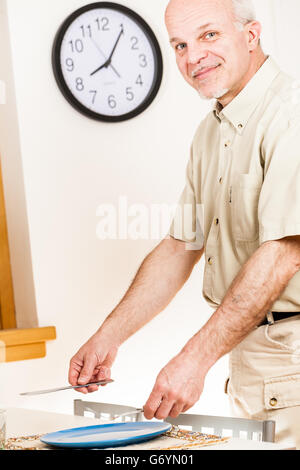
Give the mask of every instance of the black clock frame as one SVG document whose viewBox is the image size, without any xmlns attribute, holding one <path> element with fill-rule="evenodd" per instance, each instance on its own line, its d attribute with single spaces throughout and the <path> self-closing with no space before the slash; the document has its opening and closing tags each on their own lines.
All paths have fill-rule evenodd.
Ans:
<svg viewBox="0 0 300 470">
<path fill-rule="evenodd" d="M 55 37 L 52 50 L 52 65 L 55 78 L 59 88 L 66 99 L 77 111 L 90 118 L 101 121 L 108 122 L 122 122 L 134 118 L 148 108 L 155 98 L 159 90 L 161 84 L 163 73 L 163 60 L 161 50 L 157 39 L 153 31 L 143 18 L 134 11 L 120 4 L 109 2 L 96 2 L 84 6 L 76 10 L 69 16 L 65 20 L 60 27 Z M 110 116 L 97 113 L 91 110 L 78 101 L 72 93 L 66 83 L 62 72 L 60 56 L 62 42 L 66 32 L 70 25 L 82 14 L 86 12 L 98 8 L 107 8 L 116 10 L 130 16 L 141 28 L 148 38 L 151 45 L 155 60 L 155 74 L 152 86 L 148 94 L 142 103 L 131 112 L 116 116 Z"/>
</svg>

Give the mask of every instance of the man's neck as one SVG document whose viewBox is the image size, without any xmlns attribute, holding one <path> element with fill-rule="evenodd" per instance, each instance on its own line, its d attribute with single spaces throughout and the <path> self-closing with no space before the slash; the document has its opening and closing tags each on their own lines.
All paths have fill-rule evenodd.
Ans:
<svg viewBox="0 0 300 470">
<path fill-rule="evenodd" d="M 261 67 L 264 64 L 268 57 L 263 52 L 260 47 L 256 55 L 253 59 L 247 72 L 240 83 L 237 87 L 229 91 L 228 93 L 218 100 L 218 103 L 224 108 L 241 92 Z"/>
</svg>

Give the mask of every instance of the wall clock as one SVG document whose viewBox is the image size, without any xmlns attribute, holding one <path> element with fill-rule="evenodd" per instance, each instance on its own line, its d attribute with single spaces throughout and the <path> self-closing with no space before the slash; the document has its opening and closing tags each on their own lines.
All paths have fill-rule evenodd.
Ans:
<svg viewBox="0 0 300 470">
<path fill-rule="evenodd" d="M 55 77 L 60 90 L 71 105 L 86 116 L 102 121 L 115 122 L 124 121 L 138 115 L 150 105 L 156 96 L 161 84 L 163 69 L 162 55 L 157 39 L 149 25 L 136 13 L 125 6 L 109 2 L 97 2 L 85 6 L 75 11 L 63 22 L 55 37 L 52 54 L 52 63 Z"/>
</svg>

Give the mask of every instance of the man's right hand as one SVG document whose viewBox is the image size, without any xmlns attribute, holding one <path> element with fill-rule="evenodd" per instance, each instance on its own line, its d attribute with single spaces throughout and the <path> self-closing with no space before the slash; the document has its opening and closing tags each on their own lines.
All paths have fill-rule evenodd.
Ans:
<svg viewBox="0 0 300 470">
<path fill-rule="evenodd" d="M 107 343 L 99 333 L 97 333 L 86 342 L 72 358 L 70 362 L 69 373 L 69 383 L 72 385 L 83 385 L 87 383 L 100 381 L 111 377 L 111 367 L 115 359 L 118 350 L 117 346 L 107 344 Z M 97 391 L 100 386 L 94 385 L 87 387 L 78 388 L 75 390 L 85 394 L 96 391 Z"/>
</svg>

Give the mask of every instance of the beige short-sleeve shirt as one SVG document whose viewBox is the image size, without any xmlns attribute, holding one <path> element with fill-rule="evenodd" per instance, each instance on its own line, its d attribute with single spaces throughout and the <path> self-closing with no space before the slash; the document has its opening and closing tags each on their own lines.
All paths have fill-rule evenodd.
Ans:
<svg viewBox="0 0 300 470">
<path fill-rule="evenodd" d="M 203 296 L 212 307 L 217 307 L 221 302 L 229 287 L 243 265 L 259 246 L 264 242 L 300 234 L 300 108 L 298 103 L 300 99 L 300 84 L 281 71 L 270 56 L 251 80 L 236 98 L 222 110 L 216 102 L 213 110 L 200 125 L 195 134 L 187 169 L 186 185 L 180 199 L 178 209 L 169 232 L 173 237 L 205 248 L 205 266 L 203 286 Z M 273 305 L 273 311 L 289 312 L 300 311 L 300 271 L 292 279 L 281 296 Z"/>
</svg>

